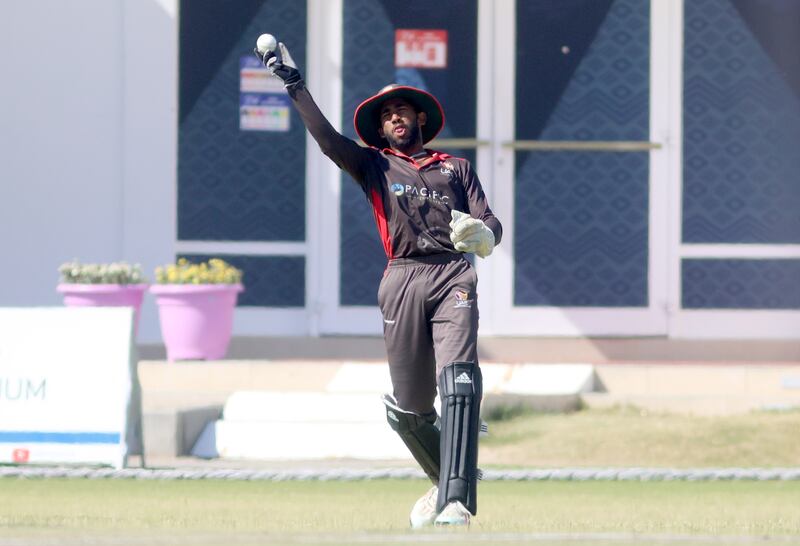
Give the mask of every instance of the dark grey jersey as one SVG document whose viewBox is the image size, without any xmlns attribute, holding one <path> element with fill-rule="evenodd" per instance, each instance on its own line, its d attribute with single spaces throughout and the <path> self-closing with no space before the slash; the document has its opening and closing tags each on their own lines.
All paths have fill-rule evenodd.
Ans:
<svg viewBox="0 0 800 546">
<path fill-rule="evenodd" d="M 399 258 L 456 252 L 449 237 L 452 210 L 459 210 L 483 221 L 494 232 L 496 245 L 501 240 L 502 226 L 490 209 L 479 180 L 469 161 L 431 150 L 425 161 L 419 162 L 391 149 L 365 148 L 335 131 L 314 102 L 308 91 L 304 89 L 293 94 L 294 103 L 307 128 L 324 153 L 360 185 L 372 207 L 380 237 L 388 258 Z"/>
</svg>

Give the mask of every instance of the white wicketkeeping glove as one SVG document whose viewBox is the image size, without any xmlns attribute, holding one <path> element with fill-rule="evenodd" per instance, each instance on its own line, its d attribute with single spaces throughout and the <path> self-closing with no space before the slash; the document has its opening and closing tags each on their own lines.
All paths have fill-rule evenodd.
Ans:
<svg viewBox="0 0 800 546">
<path fill-rule="evenodd" d="M 489 256 L 492 252 L 495 245 L 495 238 L 491 229 L 486 226 L 484 222 L 460 211 L 452 210 L 452 219 L 449 225 L 452 230 L 450 238 L 453 243 L 456 250 L 462 252 L 475 254 L 482 258 Z"/>
</svg>

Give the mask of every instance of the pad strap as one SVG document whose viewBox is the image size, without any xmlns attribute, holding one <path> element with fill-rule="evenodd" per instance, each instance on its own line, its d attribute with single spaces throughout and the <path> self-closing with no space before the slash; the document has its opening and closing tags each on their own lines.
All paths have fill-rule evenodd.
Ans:
<svg viewBox="0 0 800 546">
<path fill-rule="evenodd" d="M 478 443 L 478 436 L 481 428 L 479 414 L 482 395 L 482 374 L 476 362 L 453 362 L 442 369 L 438 379 L 439 392 L 442 404 L 441 415 L 441 455 L 442 471 L 440 475 L 437 508 L 439 512 L 450 502 L 459 501 L 474 515 L 477 510 L 476 491 Z"/>
<path fill-rule="evenodd" d="M 388 422 L 391 428 L 396 431 L 415 459 L 434 484 L 438 483 L 440 471 L 440 439 L 439 420 L 435 410 L 430 413 L 422 415 L 402 409 L 397 404 L 395 399 L 391 395 L 385 394 L 382 399 L 386 409 Z"/>
</svg>

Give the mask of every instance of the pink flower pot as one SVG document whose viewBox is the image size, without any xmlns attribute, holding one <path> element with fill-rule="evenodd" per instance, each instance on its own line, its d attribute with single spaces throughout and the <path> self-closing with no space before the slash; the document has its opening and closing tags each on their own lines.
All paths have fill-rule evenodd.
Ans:
<svg viewBox="0 0 800 546">
<path fill-rule="evenodd" d="M 57 291 L 63 294 L 64 304 L 71 307 L 97 306 L 128 307 L 134 308 L 134 337 L 138 331 L 139 316 L 144 293 L 148 285 L 144 284 L 121 285 L 115 284 L 70 284 L 62 283 L 57 286 Z"/>
<path fill-rule="evenodd" d="M 234 310 L 239 292 L 243 291 L 242 285 L 215 284 L 197 285 L 161 284 L 150 286 L 150 292 L 154 294 L 158 307 L 162 335 L 166 348 L 168 361 L 172 362 L 179 360 L 215 360 L 225 358 L 230 341 L 232 332 Z"/>
</svg>

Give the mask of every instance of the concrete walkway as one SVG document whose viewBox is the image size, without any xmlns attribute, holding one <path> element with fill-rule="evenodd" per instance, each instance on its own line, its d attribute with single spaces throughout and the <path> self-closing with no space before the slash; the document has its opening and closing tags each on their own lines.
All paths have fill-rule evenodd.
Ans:
<svg viewBox="0 0 800 546">
<path fill-rule="evenodd" d="M 482 338 L 479 345 L 481 364 L 487 369 L 518 369 L 521 364 L 540 365 L 586 364 L 594 367 L 593 387 L 580 390 L 580 402 L 590 407 L 630 405 L 652 410 L 709 415 L 743 412 L 755 409 L 782 409 L 800 407 L 800 341 L 679 341 L 654 338 L 615 339 Z M 234 338 L 227 361 L 166 363 L 160 346 L 139 347 L 139 376 L 142 389 L 143 424 L 148 464 L 176 464 L 188 453 L 206 423 L 218 419 L 225 402 L 232 393 L 243 390 L 327 392 L 343 366 L 355 364 L 375 365 L 375 376 L 387 373 L 382 339 L 373 337 L 334 337 L 326 338 Z M 523 396 L 504 402 L 529 403 L 534 399 Z M 194 464 L 188 457 L 182 464 Z M 487 389 L 486 402 L 493 394 Z"/>
<path fill-rule="evenodd" d="M 800 362 L 800 330 L 796 340 L 677 340 L 662 338 L 544 338 L 522 337 L 481 337 L 479 341 L 479 357 L 482 361 L 544 363 L 584 363 L 665 362 Z M 373 336 L 336 336 L 332 337 L 237 337 L 232 340 L 227 357 L 233 360 L 318 360 L 385 361 L 385 350 L 382 338 Z M 138 346 L 139 358 L 143 360 L 164 360 L 166 354 L 162 345 L 150 345 Z"/>
</svg>

